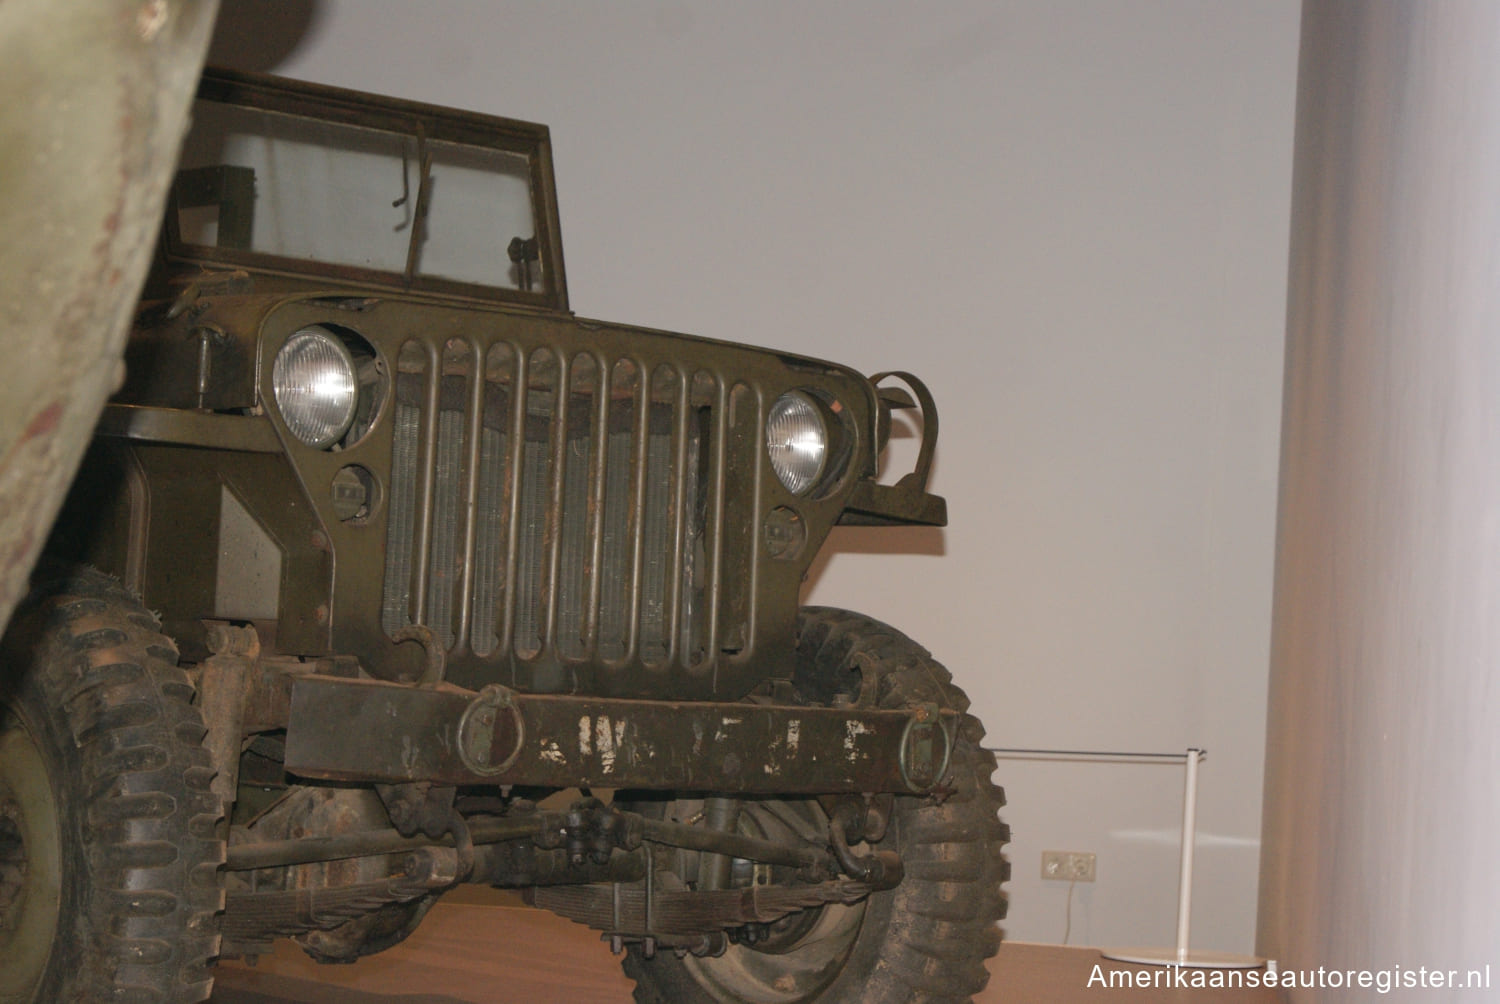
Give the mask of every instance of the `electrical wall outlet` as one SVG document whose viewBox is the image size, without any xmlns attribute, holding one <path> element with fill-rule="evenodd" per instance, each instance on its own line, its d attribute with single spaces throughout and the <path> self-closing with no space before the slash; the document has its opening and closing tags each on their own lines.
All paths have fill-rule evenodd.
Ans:
<svg viewBox="0 0 1500 1004">
<path fill-rule="evenodd" d="M 1066 881 L 1093 882 L 1096 877 L 1096 853 L 1088 852 L 1042 851 L 1042 879 Z"/>
</svg>

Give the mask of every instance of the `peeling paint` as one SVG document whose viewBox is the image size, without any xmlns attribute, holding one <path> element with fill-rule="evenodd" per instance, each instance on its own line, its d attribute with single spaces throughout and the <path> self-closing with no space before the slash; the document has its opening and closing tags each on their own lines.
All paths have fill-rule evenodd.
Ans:
<svg viewBox="0 0 1500 1004">
<path fill-rule="evenodd" d="M 615 737 L 609 716 L 600 715 L 595 723 L 595 733 L 597 741 L 597 746 L 603 773 L 607 775 L 613 772 L 616 756 L 616 746 Z"/>
<path fill-rule="evenodd" d="M 538 754 L 539 758 L 558 765 L 566 765 L 567 761 L 566 757 L 556 742 L 548 741 L 541 749 Z"/>
<path fill-rule="evenodd" d="M 592 755 L 592 719 L 586 715 L 579 719 L 579 749 L 581 754 L 586 757 Z"/>
<path fill-rule="evenodd" d="M 418 758 L 417 751 L 410 735 L 402 735 L 402 750 L 400 756 L 402 766 L 410 773 L 415 766 Z"/>
<path fill-rule="evenodd" d="M 855 747 L 858 737 L 862 735 L 869 734 L 870 731 L 863 722 L 856 720 L 849 720 L 845 722 L 846 736 L 844 746 L 846 750 L 851 750 Z"/>
<path fill-rule="evenodd" d="M 743 723 L 743 718 L 730 716 L 726 716 L 721 717 L 720 724 L 716 730 L 714 738 L 715 743 L 722 743 L 727 739 L 729 734 L 727 729 L 739 725 Z"/>
<path fill-rule="evenodd" d="M 788 722 L 786 736 L 787 749 L 790 756 L 794 758 L 797 756 L 800 742 L 800 731 L 801 723 L 800 719 L 793 719 Z"/>
<path fill-rule="evenodd" d="M 857 720 L 848 720 L 845 722 L 846 736 L 843 746 L 847 753 L 847 760 L 852 763 L 859 759 L 859 751 L 857 747 L 857 737 L 868 734 L 872 731 L 862 722 Z"/>
</svg>

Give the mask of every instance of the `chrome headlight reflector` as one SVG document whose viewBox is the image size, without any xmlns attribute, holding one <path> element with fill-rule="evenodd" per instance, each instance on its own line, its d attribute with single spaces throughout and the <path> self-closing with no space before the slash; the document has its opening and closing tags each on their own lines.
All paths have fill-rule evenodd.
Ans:
<svg viewBox="0 0 1500 1004">
<path fill-rule="evenodd" d="M 829 430 L 821 408 L 806 393 L 791 391 L 778 398 L 771 407 L 765 427 L 767 449 L 772 467 L 781 483 L 794 494 L 804 495 L 817 485 L 823 476 L 829 455 Z"/>
<path fill-rule="evenodd" d="M 311 326 L 298 331 L 289 338 L 275 357 L 272 373 L 273 390 L 276 404 L 288 428 L 299 441 L 316 449 L 326 449 L 339 441 L 352 424 L 358 402 L 359 388 L 353 357 L 340 338 L 322 326 Z"/>
</svg>

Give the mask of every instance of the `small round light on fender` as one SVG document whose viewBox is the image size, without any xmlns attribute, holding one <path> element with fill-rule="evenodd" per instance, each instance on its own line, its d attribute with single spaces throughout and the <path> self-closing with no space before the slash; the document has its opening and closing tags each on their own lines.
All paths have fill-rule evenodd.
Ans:
<svg viewBox="0 0 1500 1004">
<path fill-rule="evenodd" d="M 794 559 L 800 554 L 806 541 L 806 530 L 805 523 L 795 511 L 786 507 L 775 507 L 767 514 L 764 525 L 764 538 L 766 550 L 769 556 L 773 558 L 789 560 Z"/>
</svg>

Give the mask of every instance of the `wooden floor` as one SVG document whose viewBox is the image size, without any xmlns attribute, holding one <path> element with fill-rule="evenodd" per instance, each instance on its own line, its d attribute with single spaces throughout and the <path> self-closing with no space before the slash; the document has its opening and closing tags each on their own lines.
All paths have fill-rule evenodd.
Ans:
<svg viewBox="0 0 1500 1004">
<path fill-rule="evenodd" d="M 216 970 L 215 1004 L 494 1004 L 513 1001 L 528 1004 L 611 1004 L 631 1001 L 632 986 L 596 932 L 551 914 L 528 909 L 506 894 L 463 888 L 438 903 L 407 943 L 348 966 L 315 965 L 292 942 L 279 941 L 276 953 L 252 968 L 238 962 L 222 963 Z M 1143 1004 L 1285 1004 L 1279 992 L 1267 990 L 1110 989 L 1096 981 L 1114 971 L 1161 971 L 1106 961 L 1095 950 L 1007 942 L 990 964 L 991 982 L 975 1004 L 1042 1004 L 1124 999 Z"/>
</svg>

